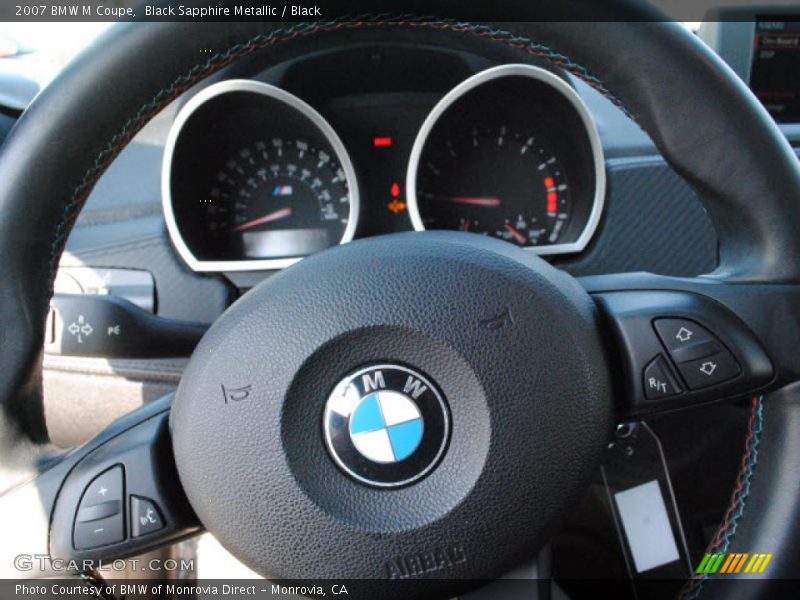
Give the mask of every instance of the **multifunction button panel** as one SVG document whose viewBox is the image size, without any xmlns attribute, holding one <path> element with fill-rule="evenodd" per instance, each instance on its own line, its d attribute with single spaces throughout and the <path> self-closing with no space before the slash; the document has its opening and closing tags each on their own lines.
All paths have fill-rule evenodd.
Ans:
<svg viewBox="0 0 800 600">
<path fill-rule="evenodd" d="M 758 392 L 771 382 L 774 376 L 772 365 L 761 345 L 752 332 L 736 315 L 714 300 L 699 294 L 675 291 L 618 291 L 593 295 L 613 332 L 624 366 L 627 414 L 640 415 Z"/>
<path fill-rule="evenodd" d="M 668 318 L 654 320 L 654 327 L 671 361 L 660 355 L 644 370 L 644 389 L 647 399 L 657 399 L 679 394 L 684 390 L 672 370 L 670 362 L 676 367 L 682 381 L 689 390 L 698 390 L 736 378 L 741 372 L 741 368 L 732 353 L 709 330 L 697 323 L 686 319 Z"/>
<path fill-rule="evenodd" d="M 76 550 L 91 549 L 118 543 L 126 539 L 124 470 L 122 465 L 116 465 L 93 479 L 84 491 L 77 512 L 73 529 L 73 545 Z M 129 528 L 130 536 L 134 538 L 158 531 L 165 526 L 158 507 L 154 501 L 148 498 L 130 495 L 130 523 Z"/>
<path fill-rule="evenodd" d="M 199 530 L 199 523 L 180 485 L 172 451 L 169 421 L 171 395 L 149 403 L 114 422 L 89 443 L 77 449 L 59 466 L 48 471 L 58 483 L 48 484 L 58 490 L 50 525 L 50 555 L 65 560 L 82 560 L 105 561 L 140 555 L 186 537 Z"/>
</svg>

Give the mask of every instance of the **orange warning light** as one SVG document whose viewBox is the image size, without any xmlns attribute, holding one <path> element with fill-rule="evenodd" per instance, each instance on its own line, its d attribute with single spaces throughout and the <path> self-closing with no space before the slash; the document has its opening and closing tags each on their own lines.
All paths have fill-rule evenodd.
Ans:
<svg viewBox="0 0 800 600">
<path fill-rule="evenodd" d="M 393 199 L 387 206 L 390 211 L 395 214 L 398 214 L 403 211 L 407 209 L 407 204 L 397 199 Z"/>
</svg>

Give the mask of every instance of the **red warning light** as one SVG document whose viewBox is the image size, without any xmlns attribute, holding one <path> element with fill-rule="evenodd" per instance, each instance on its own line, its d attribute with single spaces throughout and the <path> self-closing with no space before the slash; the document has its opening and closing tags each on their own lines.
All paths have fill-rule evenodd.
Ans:
<svg viewBox="0 0 800 600">
<path fill-rule="evenodd" d="M 550 177 L 546 177 L 544 180 L 544 186 L 547 188 L 551 188 L 555 186 L 554 178 Z"/>
<path fill-rule="evenodd" d="M 401 189 L 399 183 L 393 182 L 390 188 L 390 192 L 392 199 L 387 206 L 390 211 L 396 215 L 407 209 L 407 204 L 403 201 L 399 199 L 401 193 Z"/>
<path fill-rule="evenodd" d="M 392 137 L 388 136 L 384 136 L 380 137 L 373 137 L 373 147 L 390 147 L 393 145 L 393 141 Z"/>
</svg>

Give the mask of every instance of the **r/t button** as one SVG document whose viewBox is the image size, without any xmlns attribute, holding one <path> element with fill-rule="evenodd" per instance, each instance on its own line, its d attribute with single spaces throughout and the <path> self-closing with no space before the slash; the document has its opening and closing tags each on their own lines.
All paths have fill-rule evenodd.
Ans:
<svg viewBox="0 0 800 600">
<path fill-rule="evenodd" d="M 671 370 L 665 358 L 660 354 L 645 368 L 643 376 L 643 385 L 646 399 L 659 399 L 677 395 L 683 392 Z"/>
</svg>

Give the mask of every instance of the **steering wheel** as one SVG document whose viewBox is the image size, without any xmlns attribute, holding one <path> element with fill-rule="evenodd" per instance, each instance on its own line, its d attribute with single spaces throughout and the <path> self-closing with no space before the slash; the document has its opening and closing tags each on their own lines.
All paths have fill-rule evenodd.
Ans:
<svg viewBox="0 0 800 600">
<path fill-rule="evenodd" d="M 12 578 L 30 575 L 12 567 L 20 550 L 65 558 L 116 558 L 142 553 L 206 529 L 236 556 L 265 577 L 281 579 L 364 579 L 372 594 L 407 595 L 393 580 L 424 581 L 426 591 L 444 597 L 457 591 L 459 581 L 495 578 L 535 557 L 564 511 L 589 483 L 617 420 L 694 407 L 719 399 L 752 397 L 752 420 L 739 485 L 713 550 L 774 553 L 767 577 L 795 576 L 800 562 L 800 479 L 790 475 L 800 472 L 800 352 L 800 170 L 796 156 L 766 112 L 729 68 L 681 26 L 669 22 L 513 23 L 506 27 L 381 14 L 310 23 L 126 24 L 115 26 L 62 72 L 28 108 L 0 154 L 0 272 L 1 514 L 6 516 L 0 566 Z M 192 356 L 177 392 L 125 416 L 83 446 L 63 455 L 48 447 L 40 391 L 42 341 L 55 270 L 69 230 L 94 183 L 128 140 L 162 108 L 197 82 L 248 54 L 273 55 L 357 29 L 435 32 L 437 43 L 459 48 L 476 40 L 515 56 L 543 58 L 583 79 L 628 113 L 650 135 L 668 162 L 698 190 L 720 237 L 718 270 L 693 280 L 630 273 L 576 279 L 510 244 L 466 233 L 427 232 L 375 237 L 324 251 L 267 279 L 230 307 L 210 329 Z M 354 425 L 365 402 L 387 392 L 414 402 L 422 432 L 411 462 L 360 461 L 352 453 Z M 708 337 L 720 370 L 700 381 L 697 346 L 684 348 L 664 332 L 683 322 Z M 104 545 L 86 546 L 85 522 L 120 529 Z M 697 578 L 690 592 L 726 596 L 729 580 Z M 645 373 L 657 358 L 675 390 L 651 389 Z M 498 3 L 506 19 L 532 18 L 512 1 Z M 145 506 L 155 527 L 116 515 L 136 514 Z M 101 483 L 110 496 L 99 504 L 89 497 Z M 451 14 L 446 2 L 429 2 L 431 13 Z M 750 592 L 766 597 L 768 579 Z M 603 4 L 609 20 L 616 18 L 612 3 Z"/>
</svg>

